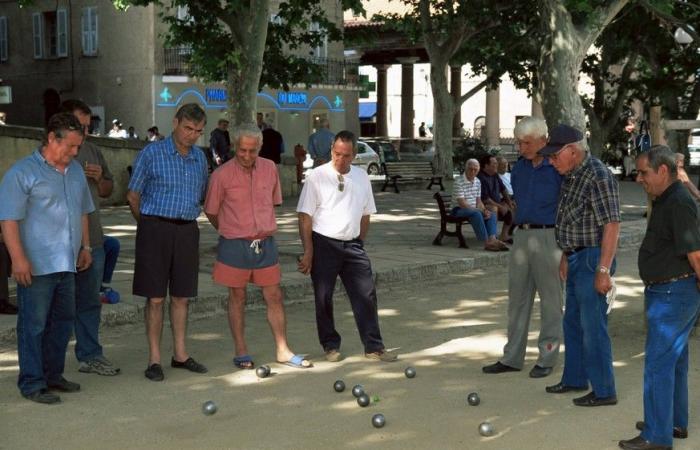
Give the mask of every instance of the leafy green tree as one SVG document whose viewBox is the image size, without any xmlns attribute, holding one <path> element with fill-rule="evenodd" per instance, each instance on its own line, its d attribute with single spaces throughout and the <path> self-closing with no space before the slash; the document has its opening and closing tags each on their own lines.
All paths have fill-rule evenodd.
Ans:
<svg viewBox="0 0 700 450">
<path fill-rule="evenodd" d="M 320 45 L 326 37 L 330 41 L 342 39 L 342 33 L 328 13 L 329 2 L 315 0 L 288 0 L 280 2 L 274 16 L 270 0 L 113 0 L 116 6 L 122 8 L 155 4 L 159 9 L 159 16 L 167 24 L 166 43 L 172 46 L 188 46 L 191 50 L 191 63 L 194 75 L 208 81 L 225 81 L 231 118 L 234 124 L 253 121 L 256 109 L 257 92 L 264 86 L 287 89 L 295 83 L 310 83 L 319 79 L 321 68 L 310 61 L 309 50 Z M 360 0 L 340 0 L 336 13 L 342 15 L 343 10 L 363 11 Z M 186 7 L 188 16 L 179 18 L 174 13 L 178 7 Z"/>
</svg>

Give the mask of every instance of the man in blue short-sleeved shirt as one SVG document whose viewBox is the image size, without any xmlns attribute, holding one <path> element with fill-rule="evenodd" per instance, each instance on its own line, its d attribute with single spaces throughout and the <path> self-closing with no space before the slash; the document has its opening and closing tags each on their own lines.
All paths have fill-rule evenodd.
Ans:
<svg viewBox="0 0 700 450">
<path fill-rule="evenodd" d="M 204 130 L 206 119 L 205 111 L 195 103 L 182 105 L 175 115 L 172 135 L 167 139 L 151 143 L 142 150 L 136 158 L 127 196 L 131 211 L 138 224 L 135 245 L 135 265 L 133 283 L 133 294 L 147 298 L 145 319 L 147 336 L 149 344 L 149 362 L 144 376 L 153 381 L 162 381 L 164 376 L 161 364 L 160 344 L 163 321 L 163 303 L 169 292 L 171 298 L 170 315 L 174 344 L 171 367 L 185 369 L 198 373 L 205 373 L 208 369 L 188 355 L 185 346 L 185 340 L 188 306 L 188 299 L 196 296 L 199 270 L 199 230 L 196 220 L 199 215 L 206 190 L 208 173 L 206 157 L 201 149 L 194 145 Z"/>
<path fill-rule="evenodd" d="M 83 140 L 82 125 L 71 113 L 60 113 L 51 117 L 48 123 L 43 146 L 13 165 L 4 176 L 0 188 L 0 218 L 3 236 L 12 261 L 12 274 L 17 282 L 18 307 L 17 330 L 18 354 L 20 371 L 17 385 L 25 398 L 39 403 L 50 404 L 60 402 L 60 397 L 51 391 L 74 392 L 80 390 L 80 385 L 66 380 L 63 376 L 66 349 L 72 331 L 75 312 L 75 272 L 87 269 L 92 262 L 87 216 L 94 208 L 85 175 L 80 165 L 74 159 Z"/>
</svg>

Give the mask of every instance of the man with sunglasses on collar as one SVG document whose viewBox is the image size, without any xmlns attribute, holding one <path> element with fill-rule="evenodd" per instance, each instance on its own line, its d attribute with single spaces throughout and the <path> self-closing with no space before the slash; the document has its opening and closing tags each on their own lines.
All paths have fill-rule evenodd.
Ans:
<svg viewBox="0 0 700 450">
<path fill-rule="evenodd" d="M 341 131 L 334 137 L 331 148 L 331 161 L 314 169 L 306 179 L 297 208 L 299 215 L 299 229 L 304 251 L 298 266 L 300 272 L 311 275 L 314 288 L 318 336 L 328 361 L 336 362 L 342 359 L 340 351 L 341 337 L 335 328 L 333 310 L 333 293 L 339 275 L 349 298 L 367 359 L 389 362 L 398 360 L 396 355 L 385 350 L 379 327 L 376 292 L 372 275 L 371 264 L 364 248 L 364 241 L 368 232 L 371 214 L 376 213 L 372 189 L 367 173 L 351 165 L 357 151 L 357 139 L 351 131 Z"/>
<path fill-rule="evenodd" d="M 558 125 L 551 130 L 547 145 L 539 151 L 539 155 L 548 156 L 551 163 L 564 178 L 559 198 L 555 230 L 556 240 L 563 252 L 558 273 L 566 285 L 566 304 L 563 325 L 564 339 L 566 347 L 564 371 L 560 383 L 546 388 L 547 392 L 556 394 L 587 390 L 590 382 L 592 391 L 581 397 L 573 399 L 574 405 L 591 407 L 617 404 L 612 361 L 611 343 L 607 328 L 608 305 L 605 297 L 614 286 L 611 277 L 614 272 L 620 217 L 618 184 L 610 170 L 598 159 L 588 153 L 584 134 L 579 130 L 566 125 Z"/>
</svg>

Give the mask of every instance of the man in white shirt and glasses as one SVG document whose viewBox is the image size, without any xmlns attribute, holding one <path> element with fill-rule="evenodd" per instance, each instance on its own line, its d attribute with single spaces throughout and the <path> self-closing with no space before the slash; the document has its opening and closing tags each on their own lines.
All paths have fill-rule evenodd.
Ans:
<svg viewBox="0 0 700 450">
<path fill-rule="evenodd" d="M 318 336 L 328 361 L 336 362 L 342 359 L 340 351 L 341 337 L 335 328 L 333 310 L 333 292 L 339 275 L 347 292 L 364 349 L 366 358 L 388 362 L 397 360 L 397 355 L 385 350 L 379 327 L 376 292 L 370 262 L 364 248 L 364 241 L 369 230 L 370 215 L 376 213 L 371 184 L 366 172 L 355 167 L 351 163 L 357 152 L 357 141 L 355 135 L 348 131 L 341 131 L 334 137 L 331 149 L 331 161 L 316 168 L 308 175 L 298 203 L 299 227 L 304 253 L 299 262 L 299 272 L 311 275 L 314 288 Z"/>
</svg>

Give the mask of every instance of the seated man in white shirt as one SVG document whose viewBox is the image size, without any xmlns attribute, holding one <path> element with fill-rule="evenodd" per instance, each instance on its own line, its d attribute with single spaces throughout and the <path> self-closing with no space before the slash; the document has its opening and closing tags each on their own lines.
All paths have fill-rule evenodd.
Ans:
<svg viewBox="0 0 700 450">
<path fill-rule="evenodd" d="M 458 217 L 464 217 L 468 218 L 478 240 L 485 243 L 484 249 L 488 251 L 508 251 L 507 245 L 496 238 L 497 230 L 497 215 L 484 206 L 481 199 L 481 186 L 480 181 L 476 176 L 480 169 L 480 163 L 475 159 L 469 159 L 466 164 L 466 169 L 463 175 L 455 179 L 453 190 L 453 202 L 457 204 L 451 211 L 452 215 Z"/>
</svg>

